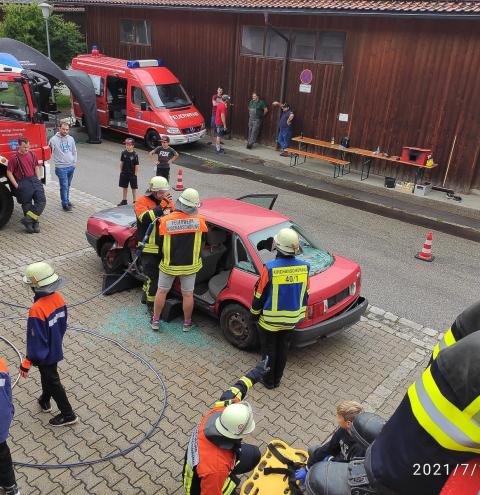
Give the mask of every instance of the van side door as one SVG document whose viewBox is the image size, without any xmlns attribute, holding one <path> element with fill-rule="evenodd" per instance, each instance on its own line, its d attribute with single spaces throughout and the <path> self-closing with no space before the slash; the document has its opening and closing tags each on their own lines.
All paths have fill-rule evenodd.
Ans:
<svg viewBox="0 0 480 495">
<path fill-rule="evenodd" d="M 100 126 L 108 127 L 108 112 L 106 96 L 105 82 L 105 78 L 99 75 L 88 74 L 91 80 L 95 90 L 97 108 L 97 112 Z"/>
<path fill-rule="evenodd" d="M 130 86 L 127 109 L 128 127 L 129 133 L 143 138 L 150 127 L 151 129 L 152 115 L 153 111 L 145 93 L 141 87 L 136 85 L 131 84 Z"/>
</svg>

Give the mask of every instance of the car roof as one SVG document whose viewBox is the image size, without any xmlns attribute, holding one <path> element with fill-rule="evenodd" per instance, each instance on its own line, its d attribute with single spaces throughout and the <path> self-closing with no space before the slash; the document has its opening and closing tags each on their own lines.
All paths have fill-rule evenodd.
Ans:
<svg viewBox="0 0 480 495">
<path fill-rule="evenodd" d="M 202 201 L 199 212 L 204 215 L 208 221 L 243 235 L 249 235 L 253 233 L 283 222 L 289 220 L 289 218 L 275 211 L 271 210 L 239 200 L 227 198 L 209 198 Z"/>
</svg>

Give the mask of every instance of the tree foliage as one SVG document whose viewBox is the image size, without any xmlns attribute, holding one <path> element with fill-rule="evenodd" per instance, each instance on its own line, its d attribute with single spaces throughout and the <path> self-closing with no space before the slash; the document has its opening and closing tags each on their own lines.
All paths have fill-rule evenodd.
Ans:
<svg viewBox="0 0 480 495">
<path fill-rule="evenodd" d="M 2 7 L 4 11 L 4 17 L 0 25 L 0 36 L 14 39 L 22 42 L 36 49 L 46 55 L 48 55 L 45 22 L 41 10 L 35 2 L 29 5 L 21 4 L 7 4 Z M 71 63 L 71 59 L 80 53 L 84 53 L 86 48 L 83 36 L 80 32 L 78 25 L 72 22 L 67 22 L 60 14 L 51 14 L 48 20 L 51 54 L 52 60 L 63 69 Z"/>
</svg>

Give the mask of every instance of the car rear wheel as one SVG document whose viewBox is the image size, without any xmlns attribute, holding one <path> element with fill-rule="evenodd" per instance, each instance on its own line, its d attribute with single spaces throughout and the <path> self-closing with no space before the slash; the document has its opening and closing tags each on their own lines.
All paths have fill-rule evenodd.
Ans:
<svg viewBox="0 0 480 495">
<path fill-rule="evenodd" d="M 100 252 L 100 256 L 104 270 L 107 274 L 118 273 L 123 267 L 123 263 L 119 254 L 112 250 L 113 242 L 108 241 L 103 243 Z"/>
<path fill-rule="evenodd" d="M 225 306 L 221 312 L 220 323 L 223 333 L 228 342 L 229 342 L 236 347 L 243 350 L 253 349 L 258 347 L 258 334 L 256 326 L 250 323 L 250 313 L 243 305 L 232 303 Z"/>
<path fill-rule="evenodd" d="M 160 137 L 157 131 L 152 129 L 151 129 L 146 133 L 145 138 L 145 142 L 146 146 L 150 149 L 153 149 L 157 147 L 160 143 Z"/>
</svg>

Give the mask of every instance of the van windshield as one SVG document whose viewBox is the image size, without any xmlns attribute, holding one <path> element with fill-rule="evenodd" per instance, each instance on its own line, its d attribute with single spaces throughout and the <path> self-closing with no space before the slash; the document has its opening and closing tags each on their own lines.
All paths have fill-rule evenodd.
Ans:
<svg viewBox="0 0 480 495">
<path fill-rule="evenodd" d="M 154 85 L 147 85 L 146 88 L 153 104 L 157 108 L 174 108 L 187 106 L 191 106 L 191 101 L 181 84 L 177 83 L 172 84 Z"/>
</svg>

